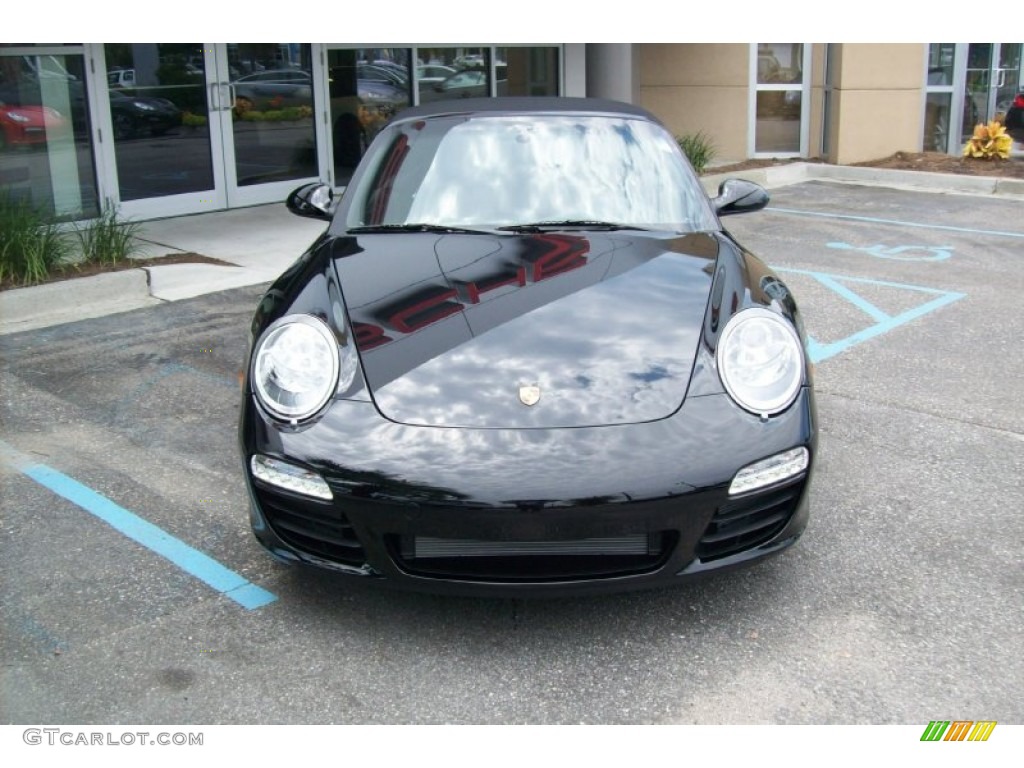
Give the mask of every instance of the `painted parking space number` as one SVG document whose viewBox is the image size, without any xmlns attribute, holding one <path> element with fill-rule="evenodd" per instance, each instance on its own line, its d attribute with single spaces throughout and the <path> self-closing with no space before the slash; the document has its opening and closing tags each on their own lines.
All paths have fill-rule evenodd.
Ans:
<svg viewBox="0 0 1024 768">
<path fill-rule="evenodd" d="M 830 242 L 825 245 L 830 249 L 862 252 L 877 258 L 901 261 L 912 261 L 916 262 L 929 261 L 941 261 L 949 259 L 952 255 L 954 248 L 950 246 L 907 245 L 897 246 L 889 246 L 878 244 L 867 246 L 857 246 L 842 242 Z"/>
</svg>

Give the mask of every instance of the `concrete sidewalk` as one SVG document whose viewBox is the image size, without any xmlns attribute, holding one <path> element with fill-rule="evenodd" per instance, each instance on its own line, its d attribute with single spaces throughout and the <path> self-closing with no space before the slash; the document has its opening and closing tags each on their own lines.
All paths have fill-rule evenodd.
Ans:
<svg viewBox="0 0 1024 768">
<path fill-rule="evenodd" d="M 236 266 L 189 263 L 146 267 L 0 292 L 0 334 L 29 330 L 111 314 L 228 289 L 272 281 L 307 248 L 326 227 L 326 222 L 296 217 L 280 203 L 246 208 L 143 222 L 139 237 L 141 248 L 136 257 L 145 259 L 185 253 L 194 253 L 222 260 Z"/>
<path fill-rule="evenodd" d="M 197 253 L 237 265 L 179 264 L 149 267 L 0 292 L 0 335 L 116 313 L 232 288 L 270 282 L 298 257 L 325 228 L 325 222 L 293 216 L 281 203 L 144 222 L 140 233 L 142 259 L 184 253 Z M 770 189 L 811 180 L 818 180 L 943 193 L 1016 198 L 1024 202 L 1024 180 L 804 163 L 793 164 L 701 177 L 707 193 L 714 195 L 721 181 L 728 177 L 749 179 Z"/>
</svg>

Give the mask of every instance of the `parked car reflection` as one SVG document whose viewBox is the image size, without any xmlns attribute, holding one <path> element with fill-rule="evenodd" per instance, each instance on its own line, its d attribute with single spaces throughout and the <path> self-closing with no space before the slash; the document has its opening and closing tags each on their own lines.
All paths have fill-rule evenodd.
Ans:
<svg viewBox="0 0 1024 768">
<path fill-rule="evenodd" d="M 164 98 L 137 96 L 128 96 L 113 90 L 109 92 L 109 99 L 115 139 L 122 140 L 133 138 L 148 132 L 155 136 L 163 135 L 173 128 L 179 126 L 182 121 L 182 112 L 173 102 Z"/>
<path fill-rule="evenodd" d="M 119 68 L 109 71 L 107 77 L 108 83 L 108 87 L 112 89 L 117 88 L 134 88 L 136 85 L 136 74 L 135 69 L 129 68 Z"/>
<path fill-rule="evenodd" d="M 417 77 L 421 90 L 425 88 L 432 87 L 441 83 L 458 72 L 455 68 L 446 65 L 429 64 L 417 66 Z"/>
<path fill-rule="evenodd" d="M 263 71 L 241 77 L 234 82 L 234 101 L 236 109 L 247 111 L 251 109 L 278 108 L 290 106 L 312 105 L 312 78 L 310 72 L 298 69 L 276 69 Z"/>
<path fill-rule="evenodd" d="M 47 141 L 48 134 L 65 127 L 67 122 L 60 112 L 51 107 L 36 105 L 10 105 L 0 100 L 0 150 L 10 146 L 21 146 L 44 145 Z"/>
<path fill-rule="evenodd" d="M 490 72 L 484 68 L 475 68 L 458 71 L 433 86 L 433 98 L 423 98 L 424 101 L 439 99 L 482 97 L 490 96 Z M 498 96 L 503 95 L 507 85 L 507 66 L 500 62 L 495 69 Z M 421 97 L 427 89 L 421 87 Z"/>
</svg>

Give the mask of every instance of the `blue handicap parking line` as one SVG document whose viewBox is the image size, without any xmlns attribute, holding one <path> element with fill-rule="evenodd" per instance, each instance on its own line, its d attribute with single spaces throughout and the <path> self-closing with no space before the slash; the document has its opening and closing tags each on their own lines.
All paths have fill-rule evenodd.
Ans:
<svg viewBox="0 0 1024 768">
<path fill-rule="evenodd" d="M 776 272 L 798 274 L 809 276 L 870 317 L 874 323 L 842 339 L 824 344 L 808 333 L 808 355 L 812 363 L 821 362 L 868 340 L 882 335 L 904 324 L 963 298 L 966 294 L 914 285 L 790 268 L 774 267 Z M 895 315 L 888 314 L 857 293 L 849 283 L 877 286 L 926 294 L 936 297 L 915 307 Z"/>
<path fill-rule="evenodd" d="M 905 221 L 854 215 L 789 209 L 770 206 L 764 209 L 765 211 L 784 214 L 856 221 L 905 227 L 937 230 L 971 234 L 977 234 L 1024 239 L 1024 232 L 1016 232 L 960 227 L 955 226 Z"/>
<path fill-rule="evenodd" d="M 102 520 L 122 534 L 163 557 L 175 565 L 248 610 L 252 610 L 274 602 L 277 598 L 274 594 L 254 584 L 210 557 L 74 479 L 42 464 L 36 463 L 0 440 L 0 460 L 55 493 Z"/>
</svg>

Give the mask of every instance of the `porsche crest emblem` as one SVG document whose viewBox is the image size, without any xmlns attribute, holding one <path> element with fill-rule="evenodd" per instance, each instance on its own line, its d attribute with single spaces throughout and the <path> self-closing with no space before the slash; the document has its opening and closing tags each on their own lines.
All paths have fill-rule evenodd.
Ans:
<svg viewBox="0 0 1024 768">
<path fill-rule="evenodd" d="M 534 384 L 529 386 L 519 386 L 519 398 L 522 403 L 527 406 L 533 406 L 539 401 L 541 393 L 540 388 Z"/>
</svg>

